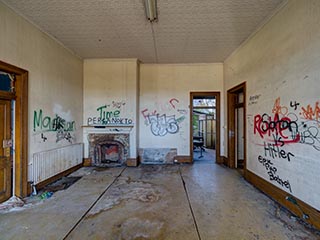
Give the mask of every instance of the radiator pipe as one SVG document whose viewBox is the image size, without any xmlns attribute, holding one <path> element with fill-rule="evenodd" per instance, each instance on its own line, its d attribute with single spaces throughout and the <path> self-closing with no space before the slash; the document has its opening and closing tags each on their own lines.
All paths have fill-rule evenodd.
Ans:
<svg viewBox="0 0 320 240">
<path fill-rule="evenodd" d="M 32 195 L 34 196 L 38 195 L 37 194 L 36 186 L 33 181 L 31 185 L 32 185 Z"/>
</svg>

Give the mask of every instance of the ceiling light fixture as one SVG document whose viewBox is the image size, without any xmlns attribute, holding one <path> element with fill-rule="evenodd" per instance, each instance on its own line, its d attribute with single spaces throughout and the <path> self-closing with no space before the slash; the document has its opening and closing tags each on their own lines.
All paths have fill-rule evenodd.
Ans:
<svg viewBox="0 0 320 240">
<path fill-rule="evenodd" d="M 157 5 L 156 0 L 145 0 L 145 5 L 146 15 L 147 19 L 151 22 L 153 22 L 157 20 Z"/>
</svg>

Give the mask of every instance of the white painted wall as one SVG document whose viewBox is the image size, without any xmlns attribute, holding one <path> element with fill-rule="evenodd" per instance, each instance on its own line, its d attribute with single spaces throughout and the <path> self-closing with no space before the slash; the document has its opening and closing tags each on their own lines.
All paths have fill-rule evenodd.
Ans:
<svg viewBox="0 0 320 240">
<path fill-rule="evenodd" d="M 225 61 L 224 69 L 225 83 L 225 90 L 246 81 L 247 85 L 247 163 L 248 169 L 278 187 L 290 193 L 290 188 L 292 194 L 320 211 L 320 163 L 319 159 L 320 149 L 320 110 L 319 106 L 320 62 L 319 54 L 320 50 L 320 32 L 319 28 L 320 18 L 320 0 L 291 0 L 259 31 Z M 262 126 L 258 123 L 259 116 L 266 114 L 273 119 L 278 111 L 280 121 L 290 123 L 293 128 L 291 132 L 287 127 L 283 132 L 274 130 L 271 135 L 258 133 Z M 277 139 L 281 137 L 278 148 L 284 156 L 290 155 L 290 160 L 279 155 L 272 157 L 269 151 L 265 151 L 264 144 L 274 144 L 273 133 Z M 259 162 L 259 156 L 269 160 L 277 170 L 272 174 L 288 184 L 283 186 L 269 177 L 270 167 Z M 292 138 L 292 133 L 297 143 L 288 143 Z M 263 119 L 268 123 L 273 120 Z M 276 105 L 275 103 L 277 99 L 281 100 Z M 266 123 L 261 123 L 264 128 Z M 282 147 L 283 141 L 287 142 Z"/>
<path fill-rule="evenodd" d="M 190 155 L 190 111 L 189 107 L 191 91 L 221 91 L 221 122 L 223 122 L 223 108 L 224 104 L 223 97 L 223 64 L 217 63 L 212 64 L 140 64 L 140 108 L 139 112 L 140 122 L 139 124 L 140 128 L 139 134 L 140 144 L 139 148 L 177 148 L 179 155 Z M 174 121 L 170 116 L 174 116 L 174 119 L 178 121 L 178 131 L 174 123 L 170 129 L 164 129 L 154 128 L 152 134 L 152 125 L 148 119 L 147 114 L 153 115 L 154 113 L 160 116 L 165 114 L 167 122 Z M 221 131 L 221 150 L 223 155 L 224 145 L 223 131 Z M 151 120 L 156 122 L 156 119 Z M 160 122 L 166 119 L 161 119 Z"/>
<path fill-rule="evenodd" d="M 71 143 L 61 135 L 57 136 L 57 131 L 47 131 L 37 126 L 34 132 L 34 110 L 38 113 L 41 108 L 44 119 L 47 115 L 52 120 L 57 114 L 67 122 L 73 122 L 74 126 L 73 130 L 66 133 L 70 133 L 72 143 L 82 142 L 82 114 L 83 68 L 83 63 L 84 62 L 58 43 L 4 5 L 0 2 L 0 60 L 24 69 L 29 72 L 29 132 L 29 162 L 31 161 L 33 153 L 68 145 Z M 62 137 L 61 139 L 56 137 Z"/>
<path fill-rule="evenodd" d="M 84 136 L 85 144 L 85 157 L 88 157 L 88 151 L 87 132 L 91 130 L 93 125 L 117 125 L 116 128 L 122 131 L 130 131 L 130 158 L 134 158 L 137 157 L 137 127 L 138 83 L 138 64 L 137 59 L 88 59 L 84 61 L 84 96 L 83 100 L 84 104 L 84 111 L 83 120 L 85 127 L 85 132 Z M 98 107 L 106 106 L 103 111 L 117 113 L 115 118 L 124 120 L 121 122 L 109 122 L 103 123 L 98 121 L 101 111 Z M 113 129 L 116 127 L 112 127 L 104 130 L 100 128 L 99 132 L 108 131 Z M 134 127 L 122 129 L 124 127 L 128 127 L 128 125 L 132 125 Z"/>
</svg>

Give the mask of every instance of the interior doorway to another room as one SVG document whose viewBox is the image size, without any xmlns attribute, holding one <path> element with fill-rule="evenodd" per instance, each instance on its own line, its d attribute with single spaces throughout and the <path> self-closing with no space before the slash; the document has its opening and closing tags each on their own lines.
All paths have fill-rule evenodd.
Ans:
<svg viewBox="0 0 320 240">
<path fill-rule="evenodd" d="M 191 157 L 193 162 L 202 163 L 212 163 L 216 162 L 219 163 L 220 159 L 220 133 L 219 129 L 220 121 L 220 93 L 216 92 L 192 92 L 191 95 L 191 131 L 190 129 L 191 135 L 190 139 L 191 145 Z"/>
<path fill-rule="evenodd" d="M 0 203 L 6 200 L 12 196 L 23 197 L 27 195 L 27 145 L 28 143 L 27 138 L 28 134 L 27 129 L 27 111 L 28 101 L 27 97 L 28 85 L 27 86 L 28 78 L 27 71 L 5 63 L 0 61 L 0 146 Z"/>
<path fill-rule="evenodd" d="M 245 106 L 245 93 L 246 89 L 245 86 L 245 82 L 229 90 L 227 94 L 228 100 L 228 160 L 225 164 L 231 168 L 235 168 L 240 170 L 244 176 L 245 175 L 246 163 L 246 149 L 245 145 L 246 133 L 245 135 L 246 130 L 245 115 L 246 111 Z"/>
</svg>

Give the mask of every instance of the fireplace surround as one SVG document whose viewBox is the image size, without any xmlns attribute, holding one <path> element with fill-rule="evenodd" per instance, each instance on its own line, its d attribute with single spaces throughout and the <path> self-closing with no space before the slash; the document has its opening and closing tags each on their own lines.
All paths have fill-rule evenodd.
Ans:
<svg viewBox="0 0 320 240">
<path fill-rule="evenodd" d="M 92 164 L 93 166 L 104 167 L 114 167 L 124 165 L 129 155 L 129 134 L 121 133 L 88 133 L 89 151 L 89 158 L 91 158 Z"/>
</svg>

